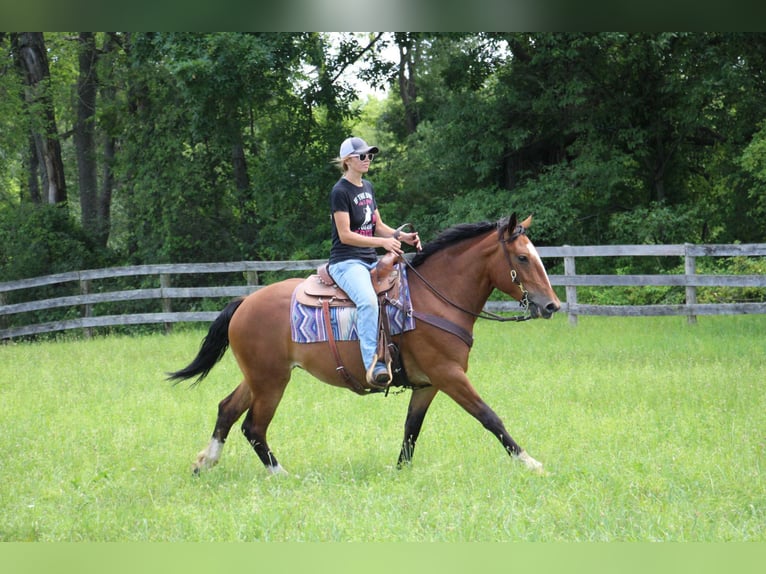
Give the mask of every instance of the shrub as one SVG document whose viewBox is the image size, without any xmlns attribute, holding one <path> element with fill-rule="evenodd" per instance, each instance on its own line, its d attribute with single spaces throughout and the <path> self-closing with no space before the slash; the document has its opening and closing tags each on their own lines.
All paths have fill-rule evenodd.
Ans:
<svg viewBox="0 0 766 574">
<path fill-rule="evenodd" d="M 578 287 L 578 302 L 585 304 L 610 305 L 638 305 L 681 304 L 685 303 L 685 288 L 676 286 L 631 286 L 627 287 Z M 697 273 L 708 275 L 766 275 L 766 259 L 742 257 L 712 258 L 697 259 Z M 766 288 L 756 287 L 697 287 L 697 303 L 717 303 L 762 302 L 766 301 Z M 666 271 L 669 274 L 684 274 L 684 266 L 682 264 Z M 634 268 L 620 268 L 615 273 L 625 275 L 636 273 Z"/>
<path fill-rule="evenodd" d="M 97 247 L 88 238 L 84 232 L 72 219 L 64 206 L 44 205 L 29 205 L 0 210 L 0 281 L 7 281 L 69 271 L 102 266 L 110 259 L 105 252 Z"/>
</svg>

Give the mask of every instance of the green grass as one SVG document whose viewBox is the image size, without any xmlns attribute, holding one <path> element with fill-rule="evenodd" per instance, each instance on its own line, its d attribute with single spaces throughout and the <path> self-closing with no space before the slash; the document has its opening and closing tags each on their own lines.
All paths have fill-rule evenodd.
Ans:
<svg viewBox="0 0 766 574">
<path fill-rule="evenodd" d="M 763 476 L 766 454 L 766 316 L 701 317 L 697 326 L 688 326 L 683 318 L 582 318 L 574 329 L 563 317 L 514 325 L 479 322 L 469 373 L 480 393 L 504 420 L 512 436 L 546 467 L 545 476 L 530 473 L 504 453 L 498 441 L 445 396 L 438 396 L 427 417 L 411 469 L 395 469 L 409 393 L 363 397 L 322 384 L 297 370 L 270 429 L 269 442 L 290 476 L 270 478 L 235 426 L 218 467 L 195 478 L 189 466 L 212 432 L 218 402 L 239 382 L 239 373 L 230 352 L 200 387 L 173 386 L 163 381 L 164 373 L 184 366 L 193 356 L 205 331 L 196 329 L 161 335 L 0 345 L 0 442 L 3 446 L 0 476 L 0 541 L 81 541 L 765 541 L 766 489 Z"/>
</svg>

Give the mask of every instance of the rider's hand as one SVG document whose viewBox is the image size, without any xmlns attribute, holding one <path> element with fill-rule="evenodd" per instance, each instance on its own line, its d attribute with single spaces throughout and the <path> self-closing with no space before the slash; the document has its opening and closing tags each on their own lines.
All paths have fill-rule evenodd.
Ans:
<svg viewBox="0 0 766 574">
<path fill-rule="evenodd" d="M 418 251 L 422 250 L 422 245 L 419 236 L 417 232 L 410 233 L 402 233 L 399 238 L 404 242 L 415 247 Z"/>
<path fill-rule="evenodd" d="M 393 237 L 388 237 L 383 239 L 381 247 L 387 251 L 392 252 L 398 254 L 402 254 L 403 252 L 401 248 L 401 242 L 397 239 Z"/>
</svg>

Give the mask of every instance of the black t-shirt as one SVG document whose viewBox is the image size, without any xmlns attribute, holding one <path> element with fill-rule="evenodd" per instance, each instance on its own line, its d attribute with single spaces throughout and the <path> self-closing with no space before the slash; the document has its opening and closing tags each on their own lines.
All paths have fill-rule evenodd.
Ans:
<svg viewBox="0 0 766 574">
<path fill-rule="evenodd" d="M 374 262 L 377 258 L 377 253 L 373 247 L 359 247 L 343 244 L 340 240 L 333 214 L 339 211 L 349 213 L 351 231 L 364 236 L 373 237 L 375 232 L 375 212 L 377 208 L 372 184 L 367 180 L 362 180 L 362 187 L 357 187 L 345 178 L 341 178 L 332 189 L 330 196 L 330 201 L 332 225 L 332 245 L 329 260 L 330 264 L 349 259 L 359 259 L 369 262 Z"/>
</svg>

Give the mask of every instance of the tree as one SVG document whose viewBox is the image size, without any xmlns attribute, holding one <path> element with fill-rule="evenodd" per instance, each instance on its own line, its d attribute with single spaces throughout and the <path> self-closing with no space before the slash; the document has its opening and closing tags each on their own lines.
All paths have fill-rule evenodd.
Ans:
<svg viewBox="0 0 766 574">
<path fill-rule="evenodd" d="M 36 197 L 34 191 L 37 187 L 37 167 L 39 166 L 45 196 L 44 200 L 52 204 L 65 203 L 67 199 L 66 182 L 56 121 L 54 105 L 50 91 L 50 72 L 43 34 L 39 32 L 11 33 L 11 42 L 16 66 L 23 77 L 26 88 L 24 94 L 30 124 L 31 140 L 34 144 L 35 159 L 30 161 L 31 200 L 36 201 L 43 199 Z"/>
<path fill-rule="evenodd" d="M 98 205 L 98 171 L 96 141 L 96 102 L 98 90 L 97 57 L 95 34 L 91 32 L 81 32 L 78 37 L 79 47 L 78 53 L 79 73 L 77 82 L 76 117 L 74 128 L 74 137 L 78 171 L 80 205 L 81 209 L 81 222 L 84 229 L 89 235 L 99 238 L 100 242 L 105 245 L 106 234 L 99 220 L 100 211 Z"/>
<path fill-rule="evenodd" d="M 340 141 L 348 106 L 348 90 L 332 81 L 341 62 L 325 55 L 326 41 L 318 34 L 131 34 L 125 48 L 130 70 L 126 120 L 131 127 L 122 140 L 119 168 L 121 184 L 114 199 L 124 218 L 119 225 L 121 240 L 134 258 L 179 261 L 228 258 L 275 258 L 318 249 L 330 232 L 325 199 L 334 177 L 328 158 L 329 141 Z"/>
<path fill-rule="evenodd" d="M 503 217 L 511 211 L 534 213 L 537 244 L 764 240 L 763 163 L 766 84 L 766 35 L 731 33 L 447 33 L 80 33 L 0 33 L 0 85 L 0 224 L 0 232 L 11 238 L 26 215 L 19 203 L 55 203 L 63 218 L 38 217 L 40 224 L 57 222 L 56 242 L 79 226 L 88 233 L 84 249 L 110 248 L 126 263 L 321 257 L 327 253 L 330 232 L 327 195 L 338 174 L 331 163 L 339 141 L 356 132 L 382 147 L 372 174 L 387 220 L 413 221 L 425 238 L 456 222 Z M 345 80 L 351 71 L 374 87 L 388 82 L 388 97 L 372 103 L 357 100 L 358 90 Z M 53 234 L 40 233 L 37 238 L 54 241 Z M 75 193 L 80 202 L 64 201 Z"/>
<path fill-rule="evenodd" d="M 440 227 L 483 212 L 492 218 L 510 207 L 536 213 L 535 234 L 547 243 L 661 242 L 751 240 L 762 235 L 754 221 L 755 209 L 746 201 L 755 183 L 737 161 L 763 118 L 764 40 L 761 34 L 674 33 L 652 34 L 597 33 L 442 34 L 421 38 L 417 93 L 419 121 L 413 134 L 401 131 L 408 94 L 387 108 L 386 128 L 406 151 L 398 159 L 399 189 L 427 206 L 421 215 L 430 227 Z"/>
<path fill-rule="evenodd" d="M 419 114 L 417 98 L 418 69 L 420 64 L 420 43 L 417 33 L 403 33 L 395 33 L 396 42 L 399 52 L 399 59 L 397 79 L 399 94 L 404 110 L 404 116 L 407 133 L 411 134 L 416 131 L 419 121 Z"/>
</svg>

